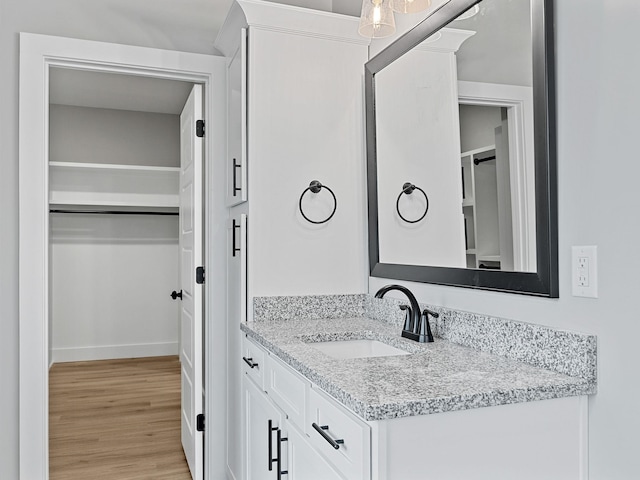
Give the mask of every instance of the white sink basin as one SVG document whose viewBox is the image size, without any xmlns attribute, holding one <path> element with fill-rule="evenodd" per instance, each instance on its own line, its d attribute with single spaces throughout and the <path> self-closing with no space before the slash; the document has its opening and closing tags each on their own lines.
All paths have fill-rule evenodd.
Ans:
<svg viewBox="0 0 640 480">
<path fill-rule="evenodd" d="M 403 355 L 409 355 L 410 353 L 376 340 L 364 339 L 358 340 L 347 340 L 310 343 L 312 347 L 317 349 L 331 357 L 339 359 L 376 357 Z"/>
</svg>

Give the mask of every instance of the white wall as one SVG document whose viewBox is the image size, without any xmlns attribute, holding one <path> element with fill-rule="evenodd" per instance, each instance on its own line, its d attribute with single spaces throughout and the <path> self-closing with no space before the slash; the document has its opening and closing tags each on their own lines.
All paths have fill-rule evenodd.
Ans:
<svg viewBox="0 0 640 480">
<path fill-rule="evenodd" d="M 100 108 L 94 108 L 60 105 L 50 105 L 50 161 L 65 162 L 76 162 L 179 167 L 180 152 L 179 147 L 179 115 L 164 114 Z"/>
<path fill-rule="evenodd" d="M 636 84 L 640 69 L 640 58 L 635 52 L 635 29 L 640 17 L 640 6 L 633 0 L 579 2 L 574 0 L 557 1 L 558 158 L 560 298 L 553 300 L 456 288 L 410 284 L 420 301 L 598 335 L 598 393 L 589 400 L 589 478 L 593 480 L 626 480 L 636 477 L 640 467 L 637 434 L 640 428 L 637 344 L 640 333 L 637 299 L 639 283 L 635 272 L 640 270 L 640 258 L 634 255 L 639 235 L 637 180 L 640 176 L 640 164 L 636 159 L 638 121 L 635 113 L 640 107 L 640 97 Z M 598 245 L 599 261 L 599 299 L 571 297 L 570 250 L 571 245 Z M 370 283 L 371 292 L 389 282 L 373 278 Z"/>
<path fill-rule="evenodd" d="M 178 259 L 178 218 L 173 216 L 62 214 L 51 214 L 52 334 L 53 362 L 178 354 L 179 301 L 172 300 L 169 295 L 173 289 L 179 290 Z"/>
<path fill-rule="evenodd" d="M 465 152 L 471 150 L 488 146 L 495 144 L 495 128 L 501 125 L 502 120 L 500 107 L 461 104 L 459 108 L 460 132 L 460 138 L 461 152 Z"/>
</svg>

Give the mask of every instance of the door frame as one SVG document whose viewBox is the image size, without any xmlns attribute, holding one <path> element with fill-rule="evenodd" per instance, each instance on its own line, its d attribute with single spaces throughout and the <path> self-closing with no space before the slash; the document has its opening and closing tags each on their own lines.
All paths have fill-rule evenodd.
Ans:
<svg viewBox="0 0 640 480">
<path fill-rule="evenodd" d="M 204 362 L 205 386 L 226 384 L 226 353 L 225 336 L 226 288 L 224 280 L 226 261 L 224 166 L 226 151 L 226 60 L 222 57 L 25 33 L 20 33 L 19 155 L 19 388 L 20 402 L 19 433 L 20 478 L 26 480 L 49 479 L 48 436 L 48 382 L 50 330 L 49 303 L 49 181 L 48 174 L 49 152 L 49 67 L 53 66 L 179 80 L 202 84 L 204 91 L 204 108 L 207 130 L 205 137 L 204 214 L 205 268 L 208 274 L 204 294 L 205 354 Z M 206 478 L 224 478 L 225 446 L 213 432 L 224 431 L 226 404 L 224 390 L 210 388 L 205 397 L 205 464 L 204 473 Z"/>
</svg>

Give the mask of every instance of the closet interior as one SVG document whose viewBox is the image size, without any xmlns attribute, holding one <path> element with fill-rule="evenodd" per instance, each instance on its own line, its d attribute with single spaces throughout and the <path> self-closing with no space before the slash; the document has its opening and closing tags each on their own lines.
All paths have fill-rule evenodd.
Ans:
<svg viewBox="0 0 640 480">
<path fill-rule="evenodd" d="M 180 113 L 192 87 L 192 83 L 154 78 L 53 67 L 50 72 L 49 138 L 50 262 L 50 318 L 49 353 L 50 365 L 59 362 L 178 355 L 180 303 L 169 296 L 173 290 L 179 290 L 179 229 Z"/>
</svg>

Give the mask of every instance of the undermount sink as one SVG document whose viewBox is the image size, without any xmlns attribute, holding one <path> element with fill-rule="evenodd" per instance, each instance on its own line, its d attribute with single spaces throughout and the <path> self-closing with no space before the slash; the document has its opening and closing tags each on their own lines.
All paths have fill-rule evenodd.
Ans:
<svg viewBox="0 0 640 480">
<path fill-rule="evenodd" d="M 361 339 L 357 340 L 351 340 L 331 341 L 310 343 L 309 345 L 329 356 L 338 359 L 377 357 L 403 355 L 409 355 L 410 352 L 405 351 L 376 340 L 366 339 Z"/>
</svg>

